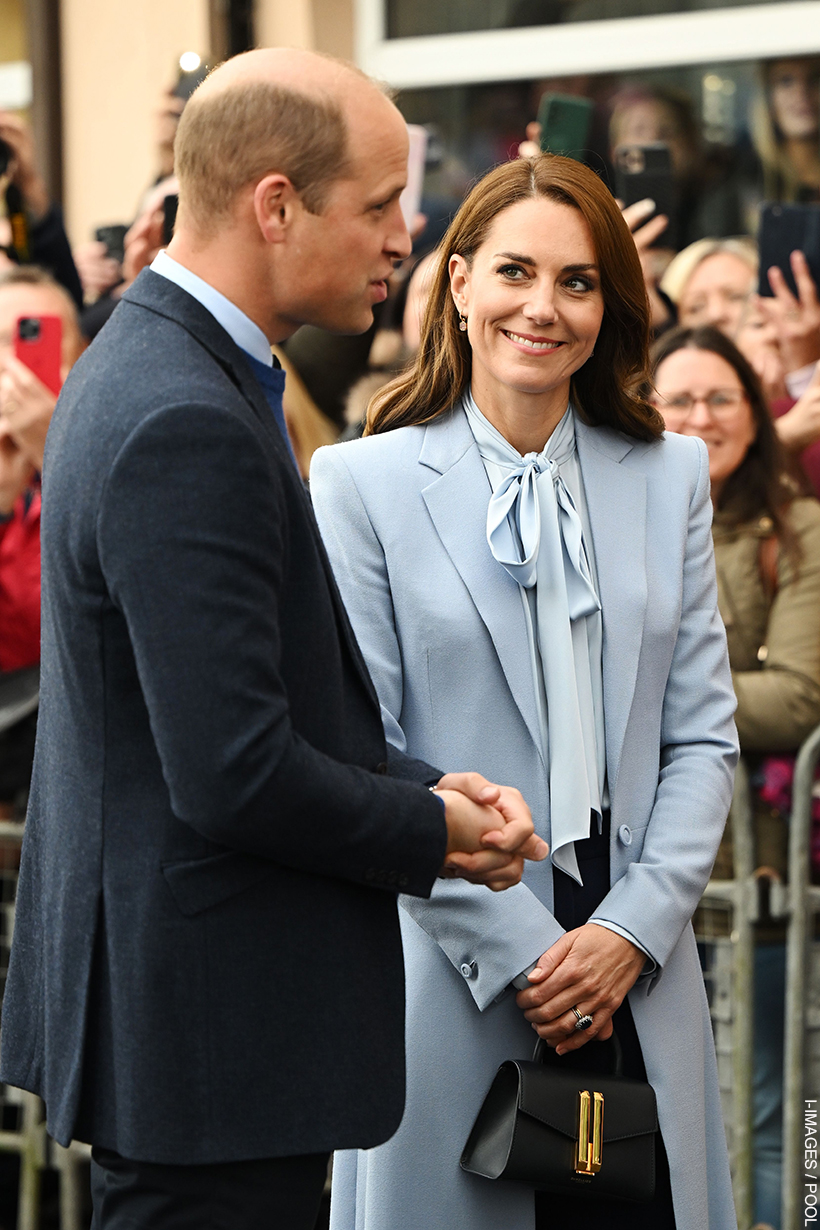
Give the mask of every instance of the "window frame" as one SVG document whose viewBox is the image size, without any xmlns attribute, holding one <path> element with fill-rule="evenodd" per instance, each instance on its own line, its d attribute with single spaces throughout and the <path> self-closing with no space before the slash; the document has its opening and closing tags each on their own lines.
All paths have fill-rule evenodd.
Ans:
<svg viewBox="0 0 820 1230">
<path fill-rule="evenodd" d="M 355 0 L 357 64 L 366 72 L 398 89 L 430 88 L 500 81 L 533 80 L 589 73 L 594 74 L 810 55 L 820 51 L 820 0 L 797 0 L 648 16 L 419 37 L 390 39 L 386 38 L 386 0 Z"/>
</svg>

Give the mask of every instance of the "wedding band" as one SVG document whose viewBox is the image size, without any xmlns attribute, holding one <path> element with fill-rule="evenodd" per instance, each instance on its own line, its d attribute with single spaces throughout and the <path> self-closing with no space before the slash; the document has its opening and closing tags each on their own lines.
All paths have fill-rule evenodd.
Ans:
<svg viewBox="0 0 820 1230">
<path fill-rule="evenodd" d="M 582 1014 L 576 1006 L 572 1006 L 572 1010 L 577 1019 L 574 1027 L 575 1031 L 582 1031 L 588 1029 L 593 1023 L 593 1019 L 591 1015 L 587 1014 Z"/>
</svg>

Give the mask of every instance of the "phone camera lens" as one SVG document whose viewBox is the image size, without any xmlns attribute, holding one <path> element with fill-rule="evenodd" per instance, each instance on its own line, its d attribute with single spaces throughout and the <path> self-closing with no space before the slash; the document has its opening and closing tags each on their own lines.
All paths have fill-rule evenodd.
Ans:
<svg viewBox="0 0 820 1230">
<path fill-rule="evenodd" d="M 36 341 L 40 335 L 40 321 L 36 318 L 21 318 L 19 322 L 19 336 L 22 341 Z"/>
</svg>

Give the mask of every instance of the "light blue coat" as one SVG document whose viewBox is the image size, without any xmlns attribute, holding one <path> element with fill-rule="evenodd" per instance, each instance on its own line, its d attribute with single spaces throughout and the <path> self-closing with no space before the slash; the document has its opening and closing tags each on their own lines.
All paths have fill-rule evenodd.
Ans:
<svg viewBox="0 0 820 1230">
<path fill-rule="evenodd" d="M 595 914 L 628 931 L 658 963 L 656 974 L 639 979 L 630 1000 L 669 1158 L 678 1230 L 736 1230 L 711 1028 L 690 919 L 711 871 L 729 806 L 737 748 L 725 635 L 716 604 L 707 454 L 702 442 L 673 435 L 651 445 L 577 422 L 577 447 L 589 513 L 603 612 L 603 669 L 607 767 L 612 813 L 611 890 Z M 475 769 L 494 781 L 517 785 L 531 805 L 538 832 L 550 839 L 549 803 L 523 608 L 518 587 L 491 555 L 484 535 L 490 486 L 464 413 L 459 408 L 431 423 L 320 450 L 314 457 L 310 480 L 317 516 L 344 600 L 379 694 L 389 741 L 447 771 Z M 528 865 L 521 885 L 500 894 L 459 881 L 439 881 L 430 901 L 400 900 L 407 981 L 407 1102 L 401 1128 L 387 1144 L 368 1152 L 336 1155 L 332 1230 L 534 1230 L 534 1201 L 528 1188 L 465 1175 L 457 1165 L 463 1144 L 498 1064 L 509 1057 L 529 1058 L 536 1037 L 506 987 L 563 933 L 552 913 L 552 877 L 549 862 Z"/>
</svg>

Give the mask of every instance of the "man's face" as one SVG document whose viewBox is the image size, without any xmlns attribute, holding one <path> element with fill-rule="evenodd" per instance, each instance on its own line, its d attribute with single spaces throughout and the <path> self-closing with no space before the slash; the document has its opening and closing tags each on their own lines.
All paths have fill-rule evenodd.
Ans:
<svg viewBox="0 0 820 1230">
<path fill-rule="evenodd" d="M 307 322 L 336 333 L 360 333 L 367 330 L 373 321 L 373 306 L 387 298 L 387 281 L 396 263 L 409 255 L 412 246 L 398 201 L 406 182 L 408 150 L 406 126 L 398 111 L 383 97 L 368 89 L 348 110 L 349 144 L 352 165 L 349 177 L 333 183 L 324 210 L 317 216 L 300 207 L 294 223 L 289 255 L 289 281 L 294 290 L 288 301 L 287 318 L 296 326 Z"/>
</svg>

